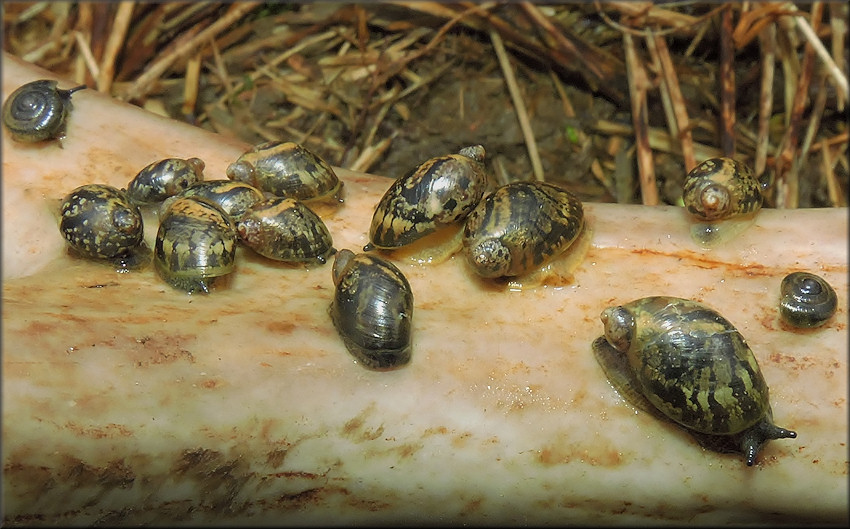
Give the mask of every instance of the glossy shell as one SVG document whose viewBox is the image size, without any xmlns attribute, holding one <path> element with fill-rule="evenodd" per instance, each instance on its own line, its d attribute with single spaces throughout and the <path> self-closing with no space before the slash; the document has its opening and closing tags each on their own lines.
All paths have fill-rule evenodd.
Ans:
<svg viewBox="0 0 850 529">
<path fill-rule="evenodd" d="M 753 352 L 733 325 L 714 310 L 698 302 L 672 297 L 649 297 L 605 309 L 601 315 L 605 335 L 593 343 L 594 354 L 614 386 L 627 398 L 636 394 L 665 416 L 697 434 L 727 437 L 744 456 L 748 465 L 752 465 L 762 444 L 771 439 L 796 437 L 796 433 L 773 425 L 767 386 Z"/>
<path fill-rule="evenodd" d="M 705 221 L 722 220 L 757 212 L 761 208 L 763 199 L 760 184 L 751 171 L 745 164 L 730 158 L 721 157 L 706 160 L 689 172 L 685 179 L 683 190 L 683 202 L 688 212 L 696 218 Z"/>
<path fill-rule="evenodd" d="M 142 169 L 128 184 L 127 191 L 129 199 L 138 204 L 147 204 L 158 203 L 187 189 L 190 185 L 203 179 L 204 162 L 198 158 L 183 159 L 179 158 L 167 158 L 150 164 Z"/>
<path fill-rule="evenodd" d="M 820 326 L 827 322 L 834 314 L 837 308 L 837 295 L 832 286 L 821 277 L 807 272 L 794 272 L 783 278 L 780 288 L 780 314 L 783 321 L 795 327 L 804 328 L 812 328 Z"/>
<path fill-rule="evenodd" d="M 218 278 L 230 274 L 235 269 L 235 252 L 237 239 L 236 228 L 232 220 L 214 204 L 196 197 L 176 199 L 160 221 L 154 249 L 154 263 L 159 274 L 171 286 L 191 293 L 196 291 L 209 292 Z"/>
<path fill-rule="evenodd" d="M 402 366 L 408 363 L 411 356 L 411 326 L 413 314 L 413 294 L 408 281 L 399 269 L 389 261 L 369 254 L 356 254 L 344 248 L 337 253 L 333 268 L 333 279 L 335 286 L 334 297 L 329 311 L 334 325 L 348 350 L 359 362 L 370 369 L 383 370 Z"/>
<path fill-rule="evenodd" d="M 83 257 L 97 259 L 111 259 L 125 255 L 139 246 L 143 242 L 144 230 L 143 218 L 137 206 L 131 204 L 124 192 L 112 186 L 101 184 L 88 184 L 75 189 L 63 199 L 60 209 L 60 231 L 70 246 Z"/>
<path fill-rule="evenodd" d="M 317 155 L 298 144 L 291 142 L 273 142 L 261 143 L 242 155 L 226 169 L 226 174 L 229 179 L 245 182 L 272 195 L 283 198 L 292 198 L 304 201 L 337 196 L 341 190 L 342 184 L 329 164 Z"/>
<path fill-rule="evenodd" d="M 375 210 L 369 230 L 370 243 L 363 250 L 367 251 L 373 248 L 395 248 L 407 245 L 445 226 L 459 222 L 466 218 L 481 200 L 487 185 L 487 177 L 483 163 L 485 152 L 481 145 L 463 148 L 459 153 L 429 159 L 395 181 L 383 196 Z"/>
<path fill-rule="evenodd" d="M 199 181 L 192 184 L 187 188 L 179 193 L 174 197 L 183 197 L 194 196 L 206 199 L 216 204 L 235 221 L 240 220 L 254 204 L 262 201 L 266 198 L 261 191 L 247 183 L 229 180 L 219 179 Z M 169 205 L 166 200 L 163 204 L 164 209 Z"/>
<path fill-rule="evenodd" d="M 84 85 L 66 90 L 58 89 L 58 81 L 46 80 L 39 80 L 25 84 L 14 91 L 8 98 L 3 106 L 3 121 L 12 138 L 21 142 L 36 142 L 64 137 L 67 118 L 72 107 L 71 97 L 74 92 L 84 89 Z"/>
<path fill-rule="evenodd" d="M 261 201 L 251 207 L 243 218 L 237 222 L 237 231 L 244 244 L 265 257 L 279 261 L 292 262 L 316 262 L 324 264 L 328 256 L 335 252 L 331 235 L 321 218 L 307 206 L 294 199 L 273 198 Z"/>
<path fill-rule="evenodd" d="M 463 243 L 468 262 L 479 275 L 486 278 L 521 275 L 539 268 L 566 250 L 580 234 L 584 225 L 583 207 L 580 200 L 571 193 L 554 185 L 537 182 L 515 182 L 503 186 L 483 199 L 466 220 Z"/>
</svg>

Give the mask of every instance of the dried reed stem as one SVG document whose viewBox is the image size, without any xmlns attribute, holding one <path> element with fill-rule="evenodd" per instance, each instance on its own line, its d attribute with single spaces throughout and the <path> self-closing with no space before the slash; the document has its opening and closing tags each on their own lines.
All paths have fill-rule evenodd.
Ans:
<svg viewBox="0 0 850 529">
<path fill-rule="evenodd" d="M 113 22 L 110 34 L 105 46 L 101 60 L 99 73 L 96 78 L 98 91 L 109 94 L 111 91 L 115 70 L 115 61 L 124 44 L 134 8 L 135 2 L 126 0 L 119 2 Z"/>
<path fill-rule="evenodd" d="M 732 38 L 733 30 L 731 6 L 727 6 L 721 13 L 721 29 L 720 44 L 721 52 L 720 75 L 721 107 L 721 149 L 726 157 L 734 157 L 736 149 L 735 144 L 735 125 L 736 121 L 735 106 L 736 87 L 734 65 L 734 42 Z"/>
<path fill-rule="evenodd" d="M 649 83 L 646 73 L 637 56 L 632 37 L 629 33 L 624 33 L 623 38 L 628 76 L 632 116 L 635 133 L 636 147 L 642 203 L 646 205 L 657 205 L 659 201 L 653 158 L 648 136 L 647 88 Z"/>
<path fill-rule="evenodd" d="M 765 172 L 769 141 L 769 130 L 773 101 L 773 86 L 775 70 L 776 24 L 770 24 L 763 29 L 759 36 L 759 40 L 761 52 L 761 82 L 759 104 L 758 131 L 758 141 L 756 147 L 754 166 L 754 175 L 759 176 Z"/>
</svg>

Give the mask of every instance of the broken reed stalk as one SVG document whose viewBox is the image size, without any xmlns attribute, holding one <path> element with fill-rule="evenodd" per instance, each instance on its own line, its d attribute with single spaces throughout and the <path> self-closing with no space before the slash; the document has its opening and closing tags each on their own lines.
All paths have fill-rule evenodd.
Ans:
<svg viewBox="0 0 850 529">
<path fill-rule="evenodd" d="M 99 73 L 96 78 L 97 90 L 103 93 L 110 94 L 115 72 L 115 61 L 124 44 L 134 8 L 135 2 L 126 0 L 119 2 L 108 39 L 106 43 L 100 65 Z"/>
<path fill-rule="evenodd" d="M 649 84 L 646 72 L 639 61 L 631 34 L 623 32 L 623 39 L 631 104 L 631 110 L 635 134 L 636 148 L 642 203 L 646 205 L 658 205 L 659 199 L 651 147 L 649 143 L 648 132 L 647 88 Z"/>
<path fill-rule="evenodd" d="M 735 94 L 736 85 L 735 81 L 734 62 L 735 51 L 733 38 L 732 9 L 728 4 L 721 14 L 721 34 L 720 39 L 721 57 L 720 70 L 721 112 L 721 149 L 726 157 L 734 157 L 736 149 L 735 144 L 735 125 L 736 121 L 735 110 Z"/>
<path fill-rule="evenodd" d="M 763 28 L 758 37 L 759 41 L 761 57 L 761 82 L 759 102 L 758 133 L 758 142 L 756 146 L 754 166 L 754 173 L 756 177 L 764 174 L 769 146 L 769 131 L 773 100 L 773 86 L 775 71 L 776 24 L 769 24 Z"/>
</svg>

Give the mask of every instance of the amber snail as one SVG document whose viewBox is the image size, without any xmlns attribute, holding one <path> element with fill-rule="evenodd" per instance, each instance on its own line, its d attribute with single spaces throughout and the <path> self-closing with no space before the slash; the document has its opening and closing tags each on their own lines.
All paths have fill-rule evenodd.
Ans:
<svg viewBox="0 0 850 529">
<path fill-rule="evenodd" d="M 164 281 L 173 287 L 192 293 L 198 291 L 208 294 L 220 279 L 233 272 L 235 268 L 235 252 L 237 240 L 236 226 L 229 216 L 213 203 L 198 197 L 183 197 L 172 202 L 160 221 L 154 248 L 154 263 L 157 271 Z"/>
<path fill-rule="evenodd" d="M 411 355 L 411 329 L 413 314 L 413 295 L 409 282 L 400 270 L 391 262 L 371 254 L 355 254 L 346 248 L 337 253 L 332 270 L 335 292 L 329 311 L 334 325 L 348 350 L 358 362 L 370 369 L 385 370 L 402 366 L 409 362 Z"/>
<path fill-rule="evenodd" d="M 294 199 L 272 198 L 258 202 L 248 209 L 246 213 L 237 223 L 237 231 L 242 242 L 261 255 L 274 260 L 288 262 L 313 262 L 324 264 L 329 256 L 335 252 L 330 232 L 320 217 L 307 206 Z"/>
<path fill-rule="evenodd" d="M 691 228 L 692 238 L 701 245 L 710 247 L 730 239 L 742 231 L 752 223 L 757 212 L 761 209 L 763 200 L 761 184 L 746 164 L 728 157 L 706 159 L 686 175 L 683 186 L 683 203 L 694 222 Z"/>
<path fill-rule="evenodd" d="M 103 184 L 88 184 L 76 188 L 63 198 L 60 208 L 60 231 L 70 247 L 82 257 L 109 261 L 121 268 L 133 268 L 141 265 L 149 249 L 144 244 L 144 222 L 138 207 L 131 203 L 124 192 L 114 187 Z"/>
<path fill-rule="evenodd" d="M 21 142 L 37 142 L 54 139 L 61 139 L 65 134 L 67 118 L 72 107 L 71 100 L 72 94 L 87 87 L 82 85 L 66 90 L 58 88 L 58 82 L 50 80 L 38 80 L 23 85 L 14 91 L 8 98 L 3 106 L 3 121 L 12 138 Z"/>
<path fill-rule="evenodd" d="M 203 180 L 203 172 L 205 165 L 201 159 L 193 157 L 188 159 L 176 158 L 166 158 L 152 163 L 140 170 L 127 186 L 127 195 L 134 202 L 140 205 L 158 203 L 187 189 L 190 185 Z"/>
<path fill-rule="evenodd" d="M 272 195 L 283 198 L 292 198 L 304 201 L 334 198 L 338 199 L 342 188 L 342 183 L 338 178 L 331 166 L 315 153 L 294 142 L 271 141 L 259 144 L 243 154 L 233 163 L 227 167 L 226 174 L 229 179 L 244 182 Z"/>
<path fill-rule="evenodd" d="M 263 201 L 265 197 L 261 191 L 247 183 L 222 179 L 204 180 L 193 183 L 184 190 L 164 201 L 161 207 L 161 211 L 165 211 L 176 198 L 181 197 L 196 196 L 211 201 L 217 205 L 235 221 L 240 220 L 248 211 L 250 207 L 259 202 Z"/>
<path fill-rule="evenodd" d="M 754 355 L 744 338 L 728 320 L 706 305 L 682 298 L 657 296 L 638 299 L 623 305 L 606 308 L 601 315 L 605 334 L 593 342 L 594 355 L 613 386 L 630 402 L 637 407 L 656 414 L 660 414 L 684 427 L 705 446 L 724 451 L 741 451 L 748 466 L 754 465 L 761 446 L 769 440 L 796 437 L 796 432 L 773 425 L 767 385 Z"/>
<path fill-rule="evenodd" d="M 369 251 L 375 248 L 390 249 L 408 245 L 444 227 L 464 220 L 472 211 L 483 197 L 487 184 L 487 176 L 483 162 L 486 153 L 483 146 L 476 145 L 461 149 L 459 153 L 436 157 L 425 161 L 395 181 L 381 198 L 372 217 L 369 233 L 370 241 L 362 250 Z"/>
<path fill-rule="evenodd" d="M 584 226 L 583 208 L 580 200 L 568 191 L 554 185 L 540 182 L 514 182 L 500 187 L 496 191 L 484 198 L 465 221 L 463 244 L 468 262 L 477 274 L 486 278 L 494 278 L 524 274 L 538 268 L 565 251 L 579 236 Z"/>
<path fill-rule="evenodd" d="M 812 328 L 822 326 L 835 314 L 837 307 L 837 295 L 832 286 L 820 276 L 807 272 L 794 272 L 784 277 L 780 286 L 780 315 L 783 321 L 795 327 L 802 328 Z"/>
</svg>

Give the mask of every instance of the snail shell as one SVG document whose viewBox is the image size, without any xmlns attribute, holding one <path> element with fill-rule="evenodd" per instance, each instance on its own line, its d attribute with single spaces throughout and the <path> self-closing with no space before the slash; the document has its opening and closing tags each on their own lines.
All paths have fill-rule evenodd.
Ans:
<svg viewBox="0 0 850 529">
<path fill-rule="evenodd" d="M 811 328 L 821 326 L 833 316 L 837 308 L 837 295 L 832 286 L 825 280 L 819 276 L 806 272 L 794 272 L 783 278 L 780 288 L 780 314 L 783 321 L 795 327 L 804 328 Z"/>
<path fill-rule="evenodd" d="M 337 197 L 341 191 L 342 184 L 329 164 L 317 155 L 297 143 L 272 141 L 257 145 L 242 155 L 226 169 L 226 174 L 230 179 L 244 182 L 277 197 L 298 199 L 303 201 Z"/>
<path fill-rule="evenodd" d="M 195 196 L 205 199 L 214 203 L 227 213 L 235 221 L 240 220 L 248 211 L 251 206 L 265 199 L 263 193 L 255 187 L 243 182 L 222 179 L 197 181 L 173 197 L 163 202 L 162 209 L 163 213 L 170 206 L 170 202 L 178 197 L 184 197 Z"/>
<path fill-rule="evenodd" d="M 235 269 L 235 253 L 237 238 L 236 227 L 230 217 L 214 204 L 198 197 L 186 197 L 175 200 L 160 221 L 154 249 L 154 262 L 159 275 L 171 286 L 191 293 L 199 290 L 207 294 L 218 278 L 229 274 Z"/>
<path fill-rule="evenodd" d="M 726 440 L 730 448 L 744 454 L 747 465 L 754 464 L 759 449 L 767 440 L 796 437 L 796 433 L 773 425 L 767 387 L 754 354 L 742 336 L 729 321 L 708 306 L 686 299 L 659 296 L 638 299 L 624 305 L 606 308 L 601 315 L 605 334 L 593 343 L 594 354 L 614 387 L 626 398 L 640 408 L 654 410 L 688 429 L 699 439 Z"/>
<path fill-rule="evenodd" d="M 67 90 L 59 89 L 57 81 L 47 80 L 38 80 L 26 84 L 13 91 L 3 106 L 3 121 L 13 139 L 22 142 L 36 142 L 64 137 L 67 118 L 72 107 L 71 96 L 74 92 L 84 89 L 85 85 L 78 86 Z"/>
<path fill-rule="evenodd" d="M 131 253 L 143 246 L 144 227 L 143 218 L 138 207 L 131 203 L 124 192 L 114 187 L 103 184 L 88 184 L 76 188 L 63 199 L 60 209 L 60 231 L 67 242 L 77 253 L 86 258 L 111 260 L 120 265 L 121 259 L 131 259 Z"/>
<path fill-rule="evenodd" d="M 429 159 L 395 181 L 383 196 L 377 206 L 372 219 L 369 234 L 371 242 L 364 247 L 364 252 L 375 248 L 395 248 L 407 245 L 445 226 L 456 223 L 466 218 L 481 200 L 487 185 L 487 177 L 483 162 L 486 150 L 480 145 L 463 148 L 459 153 Z"/>
<path fill-rule="evenodd" d="M 203 179 L 203 172 L 205 165 L 201 159 L 192 157 L 188 159 L 174 158 L 167 158 L 150 164 L 143 168 L 129 183 L 127 189 L 128 197 L 137 204 L 148 204 L 161 202 L 168 198 L 177 194 L 186 189 L 192 184 Z"/>
<path fill-rule="evenodd" d="M 271 198 L 254 204 L 237 223 L 237 232 L 244 243 L 258 253 L 270 259 L 289 262 L 316 262 L 324 264 L 328 256 L 335 252 L 331 235 L 322 219 L 308 207 L 295 199 Z"/>
<path fill-rule="evenodd" d="M 481 277 L 490 278 L 522 275 L 542 266 L 566 250 L 578 237 L 584 226 L 583 208 L 580 200 L 568 191 L 556 186 L 540 182 L 514 182 L 500 187 L 493 193 L 484 198 L 466 220 L 463 243 L 469 264 Z"/>
<path fill-rule="evenodd" d="M 337 253 L 332 271 L 335 288 L 335 294 L 329 310 L 333 322 L 348 351 L 366 367 L 378 370 L 390 369 L 408 364 L 411 354 L 411 325 L 413 314 L 413 294 L 407 279 L 397 267 L 387 260 L 368 254 L 354 254 L 351 250 L 343 249 Z"/>
</svg>

